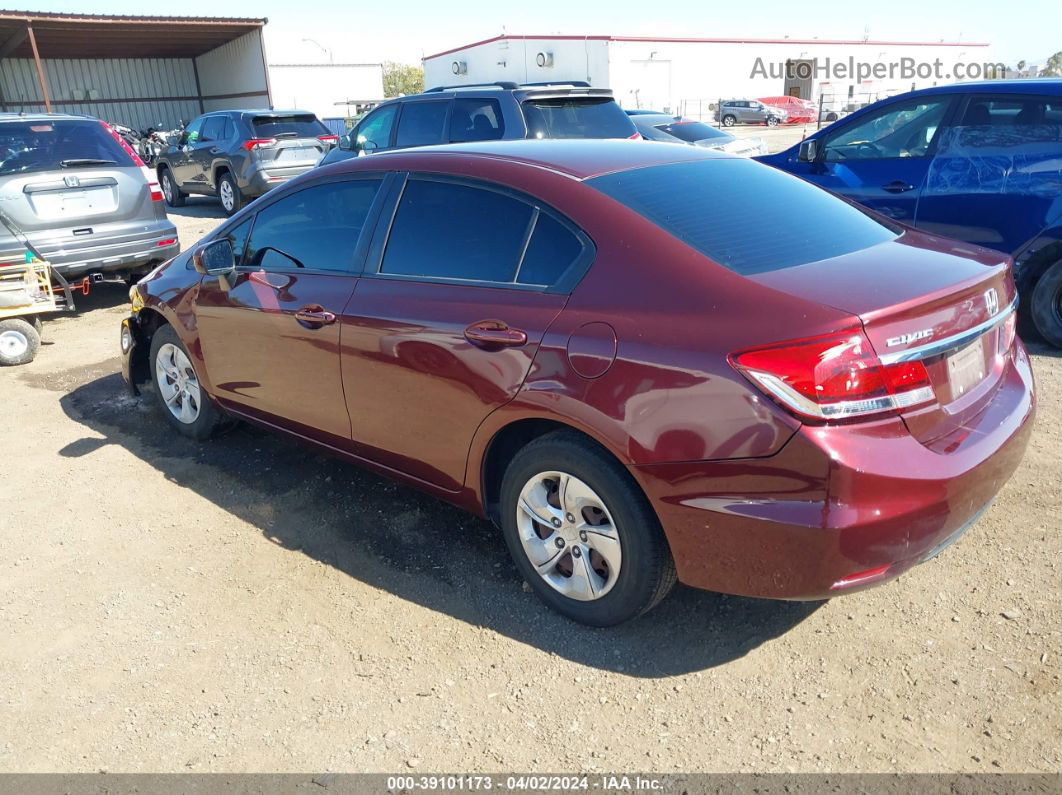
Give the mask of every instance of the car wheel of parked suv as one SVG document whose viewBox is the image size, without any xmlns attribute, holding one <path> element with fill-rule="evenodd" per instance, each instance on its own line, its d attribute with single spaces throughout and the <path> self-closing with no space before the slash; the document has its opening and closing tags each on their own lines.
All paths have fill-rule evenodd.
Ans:
<svg viewBox="0 0 1062 795">
<path fill-rule="evenodd" d="M 723 126 L 728 127 L 732 127 L 736 122 L 736 116 L 728 114 L 723 117 L 722 122 Z"/>
<path fill-rule="evenodd" d="M 225 425 L 225 417 L 202 388 L 187 350 L 172 327 L 164 324 L 153 335 L 150 355 L 152 380 L 159 403 L 166 418 L 182 435 L 201 440 L 210 438 Z"/>
<path fill-rule="evenodd" d="M 1062 260 L 1054 265 L 1038 280 L 1032 293 L 1031 308 L 1032 318 L 1036 328 L 1046 341 L 1058 348 L 1062 348 Z"/>
<path fill-rule="evenodd" d="M 230 173 L 226 172 L 219 177 L 218 184 L 218 194 L 221 204 L 227 215 L 231 216 L 237 212 L 243 205 L 243 198 L 235 181 Z"/>
<path fill-rule="evenodd" d="M 779 119 L 774 116 L 768 116 L 766 120 L 766 125 L 769 127 L 776 127 L 779 123 Z"/>
<path fill-rule="evenodd" d="M 539 597 L 552 608 L 575 621 L 596 626 L 613 626 L 648 611 L 667 595 L 675 582 L 675 570 L 670 551 L 653 510 L 626 469 L 590 441 L 574 433 L 561 431 L 546 435 L 519 450 L 506 470 L 501 491 L 502 531 L 519 571 Z"/>
<path fill-rule="evenodd" d="M 185 203 L 186 196 L 176 184 L 171 173 L 166 167 L 160 170 L 159 178 L 166 204 L 172 207 L 182 207 Z"/>
<path fill-rule="evenodd" d="M 31 362 L 35 357 L 41 343 L 41 337 L 37 319 L 32 323 L 20 318 L 11 318 L 0 321 L 0 365 L 17 365 Z"/>
</svg>

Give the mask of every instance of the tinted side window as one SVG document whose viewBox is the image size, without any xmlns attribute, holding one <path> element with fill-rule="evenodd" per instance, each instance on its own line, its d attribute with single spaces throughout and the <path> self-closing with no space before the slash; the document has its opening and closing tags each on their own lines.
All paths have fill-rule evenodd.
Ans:
<svg viewBox="0 0 1062 795">
<path fill-rule="evenodd" d="M 370 151 L 389 147 L 394 119 L 398 108 L 397 103 L 380 108 L 365 118 L 356 129 L 355 148 Z"/>
<path fill-rule="evenodd" d="M 444 127 L 449 101 L 438 102 L 409 102 L 404 104 L 398 127 L 396 146 L 401 147 L 421 146 L 440 143 L 443 139 Z"/>
<path fill-rule="evenodd" d="M 406 184 L 390 234 L 380 273 L 495 282 L 513 282 L 532 214 L 532 208 L 522 201 L 490 190 L 426 180 L 411 179 Z"/>
<path fill-rule="evenodd" d="M 517 276 L 517 283 L 532 285 L 549 286 L 556 282 L 583 250 L 583 245 L 576 235 L 547 213 L 540 213 Z"/>
<path fill-rule="evenodd" d="M 221 116 L 211 116 L 205 120 L 200 137 L 200 142 L 217 141 L 222 139 L 225 125 L 225 117 Z"/>
<path fill-rule="evenodd" d="M 220 139 L 226 141 L 231 139 L 235 132 L 235 126 L 232 119 L 226 116 L 224 119 L 224 128 L 222 131 Z"/>
<path fill-rule="evenodd" d="M 230 242 L 232 246 L 234 254 L 234 260 L 237 265 L 240 265 L 249 232 L 250 232 L 253 219 L 253 215 L 228 231 L 225 236 Z"/>
<path fill-rule="evenodd" d="M 930 145 L 940 126 L 951 101 L 949 95 L 889 105 L 844 128 L 828 140 L 825 145 L 825 160 L 829 162 L 904 157 L 922 157 L 927 155 Z"/>
<path fill-rule="evenodd" d="M 186 127 L 182 137 L 184 143 L 191 144 L 195 143 L 199 140 L 202 128 L 205 120 L 203 116 L 194 120 Z"/>
<path fill-rule="evenodd" d="M 370 209 L 379 187 L 381 180 L 357 180 L 348 182 L 330 183 L 307 188 L 287 196 L 262 210 L 257 214 L 242 264 L 267 270 L 281 270 L 300 268 L 339 271 L 348 271 L 352 268 L 354 252 Z"/>
<path fill-rule="evenodd" d="M 502 120 L 500 104 L 494 99 L 460 98 L 454 101 L 450 127 L 450 142 L 461 142 L 493 140 L 502 139 L 504 132 L 504 124 Z"/>
</svg>

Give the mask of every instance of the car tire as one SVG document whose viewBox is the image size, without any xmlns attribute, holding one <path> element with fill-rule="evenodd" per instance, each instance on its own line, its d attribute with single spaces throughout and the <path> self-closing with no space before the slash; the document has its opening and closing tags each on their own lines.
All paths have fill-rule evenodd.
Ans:
<svg viewBox="0 0 1062 795">
<path fill-rule="evenodd" d="M 22 318 L 9 318 L 0 321 L 0 365 L 7 366 L 21 365 L 33 361 L 39 349 L 41 342 L 41 336 L 36 326 L 40 321 L 36 317 L 32 323 Z"/>
<path fill-rule="evenodd" d="M 1036 329 L 1047 343 L 1062 349 L 1062 260 L 1051 266 L 1038 280 L 1033 290 L 1030 305 L 1031 316 Z"/>
<path fill-rule="evenodd" d="M 150 348 L 150 369 L 152 384 L 161 411 L 173 427 L 184 436 L 199 440 L 209 439 L 232 423 L 225 416 L 202 387 L 187 349 L 171 325 L 166 324 L 161 326 L 153 335 Z"/>
<path fill-rule="evenodd" d="M 244 204 L 244 199 L 235 180 L 232 176 L 230 172 L 223 172 L 218 180 L 217 189 L 218 196 L 223 209 L 228 216 L 232 216 L 241 209 Z"/>
<path fill-rule="evenodd" d="M 592 441 L 574 432 L 557 431 L 536 439 L 518 451 L 509 464 L 503 478 L 500 497 L 502 533 L 517 568 L 542 601 L 561 614 L 577 622 L 598 627 L 616 625 L 647 612 L 668 594 L 676 582 L 674 563 L 666 540 L 652 507 L 627 469 Z M 563 482 L 568 497 L 562 501 L 559 490 Z"/>
<path fill-rule="evenodd" d="M 779 124 L 779 120 L 777 117 L 769 116 L 766 119 L 766 126 L 771 127 L 775 127 Z"/>
<path fill-rule="evenodd" d="M 161 168 L 159 171 L 159 178 L 160 184 L 166 204 L 171 207 L 178 208 L 184 206 L 187 194 L 183 193 L 176 183 L 171 171 L 167 168 Z"/>
<path fill-rule="evenodd" d="M 723 116 L 722 123 L 724 127 L 733 127 L 736 122 L 736 116 L 729 114 Z"/>
</svg>

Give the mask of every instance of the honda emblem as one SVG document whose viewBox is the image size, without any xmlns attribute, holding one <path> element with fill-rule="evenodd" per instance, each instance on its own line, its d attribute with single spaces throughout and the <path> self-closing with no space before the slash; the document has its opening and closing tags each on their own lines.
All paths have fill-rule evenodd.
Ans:
<svg viewBox="0 0 1062 795">
<path fill-rule="evenodd" d="M 997 292 L 995 288 L 991 288 L 984 293 L 984 297 L 989 317 L 991 317 L 997 314 L 999 310 L 999 301 Z"/>
<path fill-rule="evenodd" d="M 78 176 L 67 176 L 63 178 L 67 187 L 75 188 L 80 186 L 80 182 Z"/>
</svg>

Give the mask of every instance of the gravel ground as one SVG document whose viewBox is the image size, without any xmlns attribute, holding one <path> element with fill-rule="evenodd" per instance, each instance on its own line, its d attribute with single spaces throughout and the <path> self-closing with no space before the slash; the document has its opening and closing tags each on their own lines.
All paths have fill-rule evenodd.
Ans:
<svg viewBox="0 0 1062 795">
<path fill-rule="evenodd" d="M 790 604 L 723 596 L 681 588 L 651 614 L 620 628 L 591 631 L 552 615 L 523 588 L 493 528 L 420 494 L 246 426 L 202 446 L 174 436 L 148 403 L 125 396 L 118 372 L 118 323 L 127 310 L 125 289 L 104 286 L 84 302 L 81 314 L 45 324 L 51 341 L 33 364 L 0 372 L 5 477 L 0 525 L 0 732 L 0 771 L 648 771 L 1062 771 L 1060 620 L 1062 357 L 1039 347 L 1034 356 L 1041 400 L 1037 428 L 1025 463 L 981 522 L 946 553 L 883 588 L 823 603 Z M 175 216 L 185 246 L 218 222 L 216 203 L 195 199 Z"/>
</svg>

